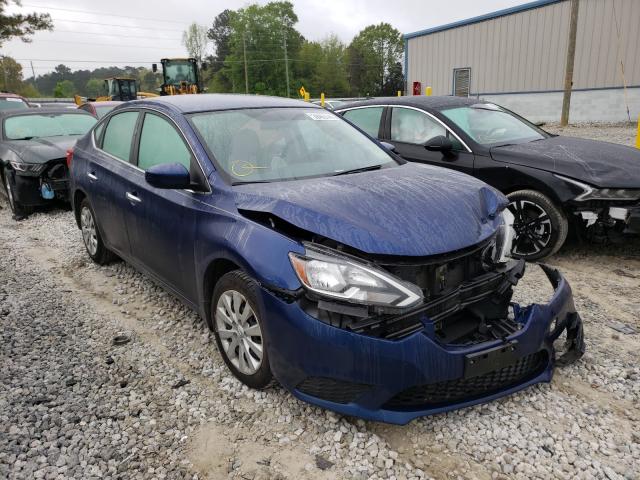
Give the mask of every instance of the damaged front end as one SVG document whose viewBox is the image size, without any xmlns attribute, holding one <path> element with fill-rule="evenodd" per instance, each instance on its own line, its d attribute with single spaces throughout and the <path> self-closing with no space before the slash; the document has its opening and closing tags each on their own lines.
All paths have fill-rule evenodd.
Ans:
<svg viewBox="0 0 640 480">
<path fill-rule="evenodd" d="M 33 163 L 11 162 L 12 174 L 9 180 L 12 182 L 14 189 L 14 194 L 17 201 L 24 206 L 37 206 L 45 204 L 52 200 L 57 200 L 68 201 L 69 191 L 69 181 L 68 170 L 66 164 L 66 159 L 62 158 L 42 163 Z"/>
<path fill-rule="evenodd" d="M 300 398 L 343 413 L 394 423 L 405 423 L 413 418 L 480 403 L 512 393 L 529 385 L 551 379 L 554 364 L 568 364 L 581 358 L 585 348 L 581 319 L 575 308 L 570 287 L 558 270 L 540 264 L 555 292 L 548 304 L 520 305 L 512 301 L 514 287 L 525 273 L 524 260 L 496 261 L 495 238 L 464 251 L 422 260 L 353 254 L 346 246 L 305 243 L 306 269 L 291 261 L 305 289 L 287 298 L 287 310 L 298 308 L 317 324 L 309 330 L 309 345 L 299 354 L 310 361 L 302 369 L 278 375 L 282 382 Z M 342 258 L 371 272 L 373 279 L 356 270 L 342 269 L 344 284 L 336 282 L 331 268 L 321 264 L 309 265 L 317 259 Z M 324 366 L 313 362 L 315 344 L 319 337 L 331 338 L 321 348 Z M 322 287 L 357 296 L 356 301 L 322 292 Z M 395 285 L 392 290 L 382 282 L 375 285 L 375 274 L 379 271 L 389 276 L 384 281 Z M 564 336 L 563 356 L 557 358 L 555 345 Z M 327 369 L 326 361 L 335 358 L 338 363 Z M 359 293 L 353 285 L 366 285 Z M 383 298 L 391 301 L 383 305 Z"/>
</svg>

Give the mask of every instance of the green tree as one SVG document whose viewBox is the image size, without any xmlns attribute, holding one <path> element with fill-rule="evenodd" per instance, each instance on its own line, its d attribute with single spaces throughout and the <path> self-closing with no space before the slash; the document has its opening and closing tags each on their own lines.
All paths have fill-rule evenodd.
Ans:
<svg viewBox="0 0 640 480">
<path fill-rule="evenodd" d="M 209 39 L 207 35 L 208 31 L 206 27 L 193 22 L 183 33 L 182 42 L 191 57 L 195 58 L 198 62 L 199 65 L 201 65 L 206 52 L 207 46 Z"/>
<path fill-rule="evenodd" d="M 18 89 L 16 91 L 18 94 L 28 98 L 37 98 L 41 96 L 37 89 L 30 83 L 23 82 L 22 86 Z"/>
<path fill-rule="evenodd" d="M 69 98 L 73 96 L 76 92 L 76 88 L 72 81 L 68 80 L 62 80 L 57 83 L 54 90 L 54 98 Z"/>
<path fill-rule="evenodd" d="M 22 77 L 22 66 L 12 58 L 7 56 L 2 56 L 0 59 L 0 81 L 2 85 L 2 90 L 12 92 L 16 92 L 23 86 Z"/>
<path fill-rule="evenodd" d="M 213 44 L 215 53 L 206 58 L 209 65 L 208 71 L 206 73 L 208 84 L 208 90 L 212 92 L 233 92 L 233 86 L 228 74 L 228 72 L 220 73 L 224 67 L 224 61 L 231 52 L 230 38 L 232 33 L 231 18 L 234 12 L 228 9 L 226 9 L 216 16 L 211 27 L 206 34 Z"/>
<path fill-rule="evenodd" d="M 83 92 L 87 97 L 94 98 L 98 97 L 102 95 L 104 90 L 104 80 L 99 79 L 95 78 L 91 78 L 86 84 Z"/>
<path fill-rule="evenodd" d="M 25 42 L 31 42 L 29 36 L 37 31 L 44 30 L 53 30 L 53 25 L 50 15 L 34 13 L 26 14 L 10 14 L 6 13 L 6 9 L 9 4 L 9 0 L 0 0 L 0 46 L 6 41 L 15 38 L 19 38 Z M 13 0 L 16 5 L 21 6 L 21 2 L 17 0 Z"/>
<path fill-rule="evenodd" d="M 225 57 L 225 69 L 235 92 L 245 92 L 245 50 L 247 63 L 246 75 L 249 93 L 256 93 L 255 86 L 264 86 L 263 94 L 286 96 L 288 88 L 290 92 L 295 90 L 292 72 L 291 61 L 289 61 L 289 86 L 286 81 L 285 44 L 288 59 L 295 59 L 304 39 L 294 27 L 298 20 L 294 12 L 292 3 L 287 1 L 275 1 L 263 6 L 254 4 L 233 12 L 230 17 L 231 33 L 229 42 L 230 54 Z"/>
<path fill-rule="evenodd" d="M 370 25 L 356 35 L 349 46 L 349 75 L 352 94 L 357 96 L 362 95 L 382 95 L 385 89 L 385 85 L 390 85 L 389 80 L 391 75 L 397 76 L 396 64 L 401 61 L 404 47 L 402 37 L 400 32 L 387 23 L 381 23 L 377 25 Z"/>
</svg>

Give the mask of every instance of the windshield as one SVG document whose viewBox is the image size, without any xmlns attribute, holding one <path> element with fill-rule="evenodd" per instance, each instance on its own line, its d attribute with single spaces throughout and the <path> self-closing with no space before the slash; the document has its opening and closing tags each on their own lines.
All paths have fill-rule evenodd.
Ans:
<svg viewBox="0 0 640 480">
<path fill-rule="evenodd" d="M 336 115 L 320 109 L 304 108 L 272 108 L 268 109 L 252 109 L 194 114 L 190 119 L 217 161 L 218 166 L 228 174 L 233 184 L 294 179 L 341 174 L 353 170 L 365 169 L 396 165 L 392 158 L 366 136 Z"/>
<path fill-rule="evenodd" d="M 191 62 L 181 61 L 179 62 L 165 62 L 164 73 L 165 71 L 165 83 L 174 85 L 182 82 L 186 82 L 193 85 L 196 81 L 193 65 Z"/>
<path fill-rule="evenodd" d="M 0 98 L 0 111 L 19 109 L 28 109 L 29 105 L 20 98 L 10 97 Z"/>
<path fill-rule="evenodd" d="M 476 142 L 483 145 L 492 146 L 511 144 L 525 143 L 536 140 L 547 138 L 547 134 L 533 125 L 494 104 L 479 104 L 468 106 L 442 110 L 442 114 L 448 118 Z"/>
<path fill-rule="evenodd" d="M 93 116 L 84 114 L 38 114 L 36 115 L 27 115 L 13 116 L 5 119 L 4 124 L 4 130 L 5 138 L 11 140 L 36 138 L 69 135 L 83 135 L 98 121 Z"/>
</svg>

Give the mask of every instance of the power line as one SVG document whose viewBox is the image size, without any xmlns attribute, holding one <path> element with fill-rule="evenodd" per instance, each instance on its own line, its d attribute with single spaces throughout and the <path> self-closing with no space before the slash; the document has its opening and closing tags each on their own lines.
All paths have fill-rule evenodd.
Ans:
<svg viewBox="0 0 640 480">
<path fill-rule="evenodd" d="M 69 41 L 57 40 L 46 40 L 47 43 L 61 43 L 79 45 L 87 45 L 98 46 L 135 48 L 141 48 L 161 50 L 177 50 L 184 51 L 183 49 L 175 47 L 149 46 L 129 45 L 131 44 L 126 45 L 106 44 L 102 43 L 84 42 Z"/>
<path fill-rule="evenodd" d="M 146 30 L 174 31 L 175 32 L 184 32 L 180 29 L 172 29 L 153 27 L 143 27 L 136 25 L 131 25 L 113 24 L 107 23 L 76 20 L 57 18 L 52 19 L 58 22 L 67 22 L 87 24 L 103 26 L 117 27 L 122 28 L 132 28 Z"/>
<path fill-rule="evenodd" d="M 182 21 L 157 19 L 145 17 L 138 17 L 126 15 L 122 15 L 114 14 L 103 12 L 89 11 L 85 10 L 56 7 L 45 6 L 32 4 L 22 4 L 23 7 L 36 8 L 47 10 L 53 10 L 73 12 L 84 13 L 95 15 L 102 15 L 122 18 L 143 20 L 161 22 L 181 24 L 187 23 Z"/>
<path fill-rule="evenodd" d="M 113 36 L 125 38 L 155 39 L 162 40 L 174 41 L 179 41 L 182 39 L 176 38 L 159 37 L 149 36 L 139 36 L 135 35 L 115 34 L 103 33 L 80 31 L 58 30 L 49 33 L 64 33 L 81 34 L 90 35 L 109 36 Z"/>
</svg>

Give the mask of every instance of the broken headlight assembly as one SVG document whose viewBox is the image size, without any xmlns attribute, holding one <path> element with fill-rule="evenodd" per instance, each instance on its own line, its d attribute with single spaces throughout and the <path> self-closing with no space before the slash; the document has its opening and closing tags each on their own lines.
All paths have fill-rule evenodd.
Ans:
<svg viewBox="0 0 640 480">
<path fill-rule="evenodd" d="M 583 191 L 573 199 L 576 201 L 605 200 L 606 201 L 635 201 L 640 200 L 640 189 L 621 189 L 609 188 L 599 189 L 578 181 L 555 174 L 555 176 L 563 181 L 581 189 Z"/>
<path fill-rule="evenodd" d="M 45 164 L 35 163 L 37 164 L 25 163 L 17 161 L 10 161 L 12 168 L 18 173 L 25 175 L 39 175 L 43 171 L 46 166 Z"/>
<path fill-rule="evenodd" d="M 416 305 L 423 300 L 423 293 L 418 286 L 404 281 L 375 266 L 352 257 L 327 248 L 322 248 L 305 242 L 305 255 L 289 252 L 289 257 L 293 267 L 299 279 L 307 291 L 322 297 L 355 304 L 381 306 L 389 308 L 405 309 Z"/>
<path fill-rule="evenodd" d="M 511 260 L 511 254 L 515 232 L 513 227 L 514 217 L 512 213 L 506 208 L 501 214 L 502 221 L 497 229 L 494 239 L 484 250 L 482 258 L 486 269 L 491 270 L 491 266 L 505 263 Z"/>
</svg>

